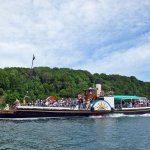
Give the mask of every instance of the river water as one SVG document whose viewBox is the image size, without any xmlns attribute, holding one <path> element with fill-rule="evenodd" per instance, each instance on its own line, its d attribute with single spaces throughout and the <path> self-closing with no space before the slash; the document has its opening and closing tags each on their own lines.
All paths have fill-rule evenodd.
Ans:
<svg viewBox="0 0 150 150">
<path fill-rule="evenodd" d="M 0 120 L 0 150 L 117 150 L 150 150 L 150 115 L 126 116 L 117 114 L 119 115 L 114 115 L 106 117 L 89 117 L 77 118 L 79 117 L 73 118 L 52 118 L 44 119 L 46 118 L 38 119 L 37 118 L 31 119 L 4 119 Z"/>
</svg>

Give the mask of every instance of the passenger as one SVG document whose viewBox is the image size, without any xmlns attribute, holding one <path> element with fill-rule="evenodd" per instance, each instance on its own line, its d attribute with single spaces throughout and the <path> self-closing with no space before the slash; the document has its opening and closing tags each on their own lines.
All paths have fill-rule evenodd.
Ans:
<svg viewBox="0 0 150 150">
<path fill-rule="evenodd" d="M 5 105 L 7 106 L 3 109 L 5 110 L 9 110 L 10 109 L 8 104 Z"/>
<path fill-rule="evenodd" d="M 45 106 L 49 106 L 49 102 L 47 100 L 45 103 Z"/>
<path fill-rule="evenodd" d="M 149 105 L 149 100 L 147 100 L 147 108 Z"/>
<path fill-rule="evenodd" d="M 17 98 L 15 102 L 16 107 L 21 105 L 19 100 Z"/>
<path fill-rule="evenodd" d="M 75 100 L 71 100 L 70 105 L 71 109 L 74 109 L 76 105 L 76 101 Z"/>
<path fill-rule="evenodd" d="M 54 107 L 58 107 L 58 102 L 56 100 L 53 104 Z"/>
<path fill-rule="evenodd" d="M 132 102 L 129 103 L 129 108 L 132 108 Z"/>
<path fill-rule="evenodd" d="M 81 97 L 79 100 L 79 109 L 83 109 L 83 99 Z"/>
<path fill-rule="evenodd" d="M 83 109 L 86 109 L 86 102 L 84 98 L 83 102 L 82 106 L 83 104 Z"/>
<path fill-rule="evenodd" d="M 63 102 L 62 98 L 59 102 L 59 106 L 62 107 L 63 106 Z"/>
<path fill-rule="evenodd" d="M 90 109 L 90 100 L 87 100 L 86 104 L 86 108 L 87 110 Z"/>
</svg>

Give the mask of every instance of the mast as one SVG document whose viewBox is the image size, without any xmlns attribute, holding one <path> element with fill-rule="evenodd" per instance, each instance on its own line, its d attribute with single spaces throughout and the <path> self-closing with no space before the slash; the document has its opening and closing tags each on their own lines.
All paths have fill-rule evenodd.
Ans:
<svg viewBox="0 0 150 150">
<path fill-rule="evenodd" d="M 33 82 L 33 78 L 34 74 L 33 70 L 34 66 L 33 68 L 34 64 L 35 56 L 33 52 L 33 55 L 32 62 L 30 70 L 29 77 L 31 80 L 31 82 Z M 30 90 L 31 86 L 32 85 L 28 85 L 28 90 L 26 94 L 27 95 L 25 96 L 29 98 L 29 96 L 31 100 L 31 88 Z M 30 87 L 29 88 L 29 86 L 30 86 Z"/>
</svg>

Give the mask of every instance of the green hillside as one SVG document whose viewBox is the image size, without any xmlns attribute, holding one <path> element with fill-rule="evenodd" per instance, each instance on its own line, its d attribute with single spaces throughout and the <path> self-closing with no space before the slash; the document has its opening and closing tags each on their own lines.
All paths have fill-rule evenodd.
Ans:
<svg viewBox="0 0 150 150">
<path fill-rule="evenodd" d="M 150 98 L 150 82 L 144 82 L 137 79 L 133 76 L 129 77 L 117 75 L 111 75 L 101 74 L 95 73 L 97 74 L 91 74 L 90 72 L 81 70 L 74 70 L 66 68 L 56 68 L 40 67 L 31 69 L 27 68 L 8 68 L 0 69 L 0 99 L 1 105 L 4 103 L 13 103 L 16 99 L 23 100 L 26 95 L 26 100 L 44 99 L 51 95 L 58 97 L 56 98 L 67 97 L 75 97 L 89 87 L 93 87 L 96 80 L 100 79 L 102 83 L 102 88 L 105 92 L 112 91 L 116 94 L 135 95 L 145 96 Z"/>
</svg>

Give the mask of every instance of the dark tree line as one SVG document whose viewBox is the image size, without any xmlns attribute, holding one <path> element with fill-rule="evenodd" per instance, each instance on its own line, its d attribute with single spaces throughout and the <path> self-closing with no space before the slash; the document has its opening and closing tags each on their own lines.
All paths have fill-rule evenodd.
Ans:
<svg viewBox="0 0 150 150">
<path fill-rule="evenodd" d="M 103 73 L 101 74 L 95 73 L 97 74 L 91 74 L 90 72 L 82 70 L 76 70 L 65 68 L 55 68 L 41 67 L 37 67 L 32 69 L 26 68 L 8 68 L 0 69 L 0 103 L 13 103 L 16 99 L 23 100 L 25 97 L 27 101 L 28 100 L 44 99 L 51 95 L 58 97 L 56 98 L 67 97 L 77 97 L 78 94 L 84 92 L 87 88 L 92 87 L 97 79 L 101 80 L 102 84 L 102 88 L 106 93 L 109 91 L 113 91 L 115 95 L 119 94 L 134 95 L 146 96 L 146 97 L 150 98 L 150 82 L 144 82 L 137 79 L 133 76 L 129 77 L 117 75 L 107 75 Z"/>
</svg>

